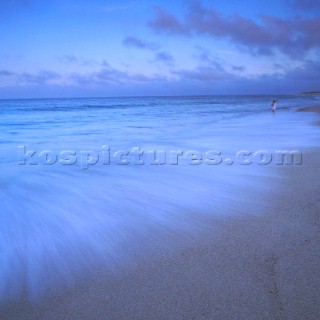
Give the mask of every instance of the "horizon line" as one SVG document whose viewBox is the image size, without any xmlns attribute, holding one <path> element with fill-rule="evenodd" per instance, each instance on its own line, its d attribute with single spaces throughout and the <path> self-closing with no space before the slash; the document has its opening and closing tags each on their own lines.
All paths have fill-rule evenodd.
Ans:
<svg viewBox="0 0 320 320">
<path fill-rule="evenodd" d="M 298 93 L 271 93 L 265 94 L 267 93 L 261 94 L 256 93 L 254 94 L 203 94 L 195 95 L 197 94 L 175 95 L 149 95 L 143 96 L 145 95 L 129 96 L 131 95 L 125 96 L 98 96 L 76 97 L 71 96 L 67 97 L 38 97 L 29 98 L 31 97 L 25 98 L 0 98 L 0 101 L 9 100 L 52 100 L 73 99 L 77 100 L 86 99 L 101 99 L 124 98 L 169 98 L 192 97 L 205 97 L 228 96 L 284 96 L 303 95 L 307 95 L 312 93 L 310 92 L 302 92 Z M 320 94 L 319 92 L 316 93 Z"/>
</svg>

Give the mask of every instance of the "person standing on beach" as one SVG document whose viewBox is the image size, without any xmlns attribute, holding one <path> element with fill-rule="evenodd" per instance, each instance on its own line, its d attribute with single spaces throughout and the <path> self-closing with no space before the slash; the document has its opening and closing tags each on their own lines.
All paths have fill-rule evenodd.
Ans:
<svg viewBox="0 0 320 320">
<path fill-rule="evenodd" d="M 272 109 L 272 112 L 275 113 L 276 111 L 276 100 L 273 100 L 271 105 Z"/>
</svg>

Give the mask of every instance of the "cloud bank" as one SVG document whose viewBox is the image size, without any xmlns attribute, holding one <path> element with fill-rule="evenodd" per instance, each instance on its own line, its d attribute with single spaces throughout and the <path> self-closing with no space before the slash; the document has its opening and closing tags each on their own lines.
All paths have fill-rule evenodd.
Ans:
<svg viewBox="0 0 320 320">
<path fill-rule="evenodd" d="M 216 38 L 228 39 L 235 44 L 243 47 L 255 54 L 267 55 L 271 55 L 279 51 L 293 58 L 300 58 L 313 48 L 320 48 L 320 16 L 311 18 L 299 17 L 287 19 L 266 15 L 261 15 L 257 19 L 249 18 L 237 14 L 225 15 L 213 8 L 208 8 L 201 5 L 197 0 L 189 6 L 186 14 L 182 20 L 160 7 L 155 8 L 155 17 L 148 24 L 155 32 L 170 35 L 178 35 L 188 37 L 200 35 Z"/>
</svg>

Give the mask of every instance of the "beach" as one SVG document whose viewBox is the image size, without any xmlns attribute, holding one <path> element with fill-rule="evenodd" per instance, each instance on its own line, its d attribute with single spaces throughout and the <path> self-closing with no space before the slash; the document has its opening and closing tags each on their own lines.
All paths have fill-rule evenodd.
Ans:
<svg viewBox="0 0 320 320">
<path fill-rule="evenodd" d="M 163 190 L 177 190 L 172 198 L 161 198 L 168 212 L 182 210 L 178 216 L 155 216 L 151 222 L 140 217 L 139 223 L 148 224 L 148 229 L 127 229 L 133 236 L 129 238 L 122 233 L 127 252 L 114 245 L 117 257 L 126 253 L 126 259 L 115 260 L 110 268 L 111 253 L 106 260 L 98 260 L 94 245 L 99 239 L 99 245 L 106 248 L 114 238 L 107 238 L 105 243 L 100 243 L 103 238 L 97 235 L 93 239 L 91 230 L 97 230 L 97 226 L 88 224 L 91 229 L 81 229 L 89 243 L 79 242 L 89 250 L 73 257 L 83 272 L 71 282 L 60 280 L 76 270 L 72 264 L 68 269 L 68 255 L 61 256 L 48 245 L 45 252 L 48 258 L 44 275 L 48 274 L 57 284 L 53 286 L 47 286 L 36 295 L 36 272 L 31 273 L 34 287 L 24 284 L 24 289 L 17 297 L 3 300 L 0 313 L 2 319 L 318 319 L 320 314 L 320 281 L 318 276 L 320 269 L 320 237 L 319 160 L 320 152 L 316 147 L 317 131 L 308 123 L 298 126 L 295 114 L 291 124 L 298 131 L 285 136 L 283 141 L 300 149 L 303 161 L 301 165 L 278 165 L 274 164 L 245 169 L 239 166 L 221 167 L 214 175 L 217 186 L 212 202 L 209 202 L 205 187 L 201 189 L 209 170 L 203 166 L 193 169 L 182 167 L 176 172 L 165 168 L 159 174 L 168 177 L 187 175 L 183 183 L 191 183 L 184 193 L 181 184 L 166 183 Z M 282 122 L 280 109 L 279 120 L 268 115 L 257 124 L 272 122 L 277 135 L 292 130 L 287 119 L 291 112 L 283 116 L 287 122 Z M 72 242 L 61 228 L 60 235 L 68 246 L 59 248 L 68 254 L 79 245 Z M 313 147 L 296 142 L 303 132 L 313 139 Z M 64 258 L 63 272 L 54 272 L 52 261 L 62 265 Z M 150 193 L 147 200 L 160 198 L 162 190 L 159 184 L 156 198 Z M 126 171 L 124 176 L 128 184 L 135 176 Z M 152 171 L 140 171 L 152 178 L 159 177 Z M 313 112 L 307 119 L 310 123 L 318 117 Z M 56 231 L 48 227 L 52 224 L 42 224 L 48 233 Z M 117 229 L 130 227 L 120 220 Z M 40 277 L 40 263 L 38 267 L 39 283 L 46 280 L 45 276 Z M 29 251 L 31 258 L 37 258 L 37 250 Z M 233 122 L 223 133 L 232 133 Z M 258 131 L 254 120 L 251 124 L 255 135 Z M 236 117 L 237 133 L 242 125 Z M 139 187 L 146 192 L 143 181 L 139 181 Z M 88 261 L 88 266 L 82 260 L 91 258 L 97 262 Z M 97 198 L 91 197 L 97 202 L 100 190 L 96 187 Z M 184 195 L 191 190 L 194 194 L 189 193 L 189 201 Z M 148 204 L 135 198 L 141 206 Z M 154 212 L 161 203 L 152 205 Z M 260 127 L 259 133 L 263 138 L 265 134 Z M 226 179 L 226 173 L 230 176 L 233 183 Z M 288 128 L 283 129 L 283 123 L 288 123 Z M 226 128 L 223 121 L 219 128 Z M 56 223 L 52 217 L 49 223 Z M 78 229 L 71 236 L 77 236 Z M 255 146 L 254 141 L 250 141 L 250 145 Z M 245 120 L 252 119 L 250 114 Z M 248 133 L 242 139 L 248 139 Z M 227 187 L 225 193 L 222 184 Z M 177 201 L 172 207 L 171 201 Z M 130 199 L 130 192 L 125 196 Z M 201 179 L 198 186 L 197 179 Z"/>
<path fill-rule="evenodd" d="M 83 283 L 71 289 L 64 289 L 61 293 L 45 298 L 39 305 L 20 302 L 2 310 L 1 319 L 220 319 L 318 319 L 320 312 L 319 293 L 320 283 L 319 276 L 320 260 L 319 216 L 320 208 L 319 193 L 320 183 L 318 166 L 319 152 L 309 151 L 306 155 L 303 167 L 287 170 L 286 178 L 282 183 L 282 192 L 266 194 L 262 200 L 262 207 L 248 208 L 248 213 L 259 214 L 246 217 L 216 220 L 205 222 L 217 227 L 218 233 L 205 232 L 185 242 L 179 239 L 159 238 L 174 250 L 153 252 L 147 258 L 137 252 L 138 261 L 118 273 L 109 274 L 100 269 Z"/>
</svg>

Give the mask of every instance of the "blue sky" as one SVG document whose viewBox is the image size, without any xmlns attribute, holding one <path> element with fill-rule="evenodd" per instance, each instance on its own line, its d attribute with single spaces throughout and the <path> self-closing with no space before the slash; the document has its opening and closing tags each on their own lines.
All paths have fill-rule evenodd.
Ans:
<svg viewBox="0 0 320 320">
<path fill-rule="evenodd" d="M 199 1 L 181 0 L 138 1 L 80 0 L 0 0 L 0 98 L 20 98 L 157 95 L 246 94 L 295 93 L 305 91 L 320 90 L 320 0 L 260 0 Z"/>
</svg>

